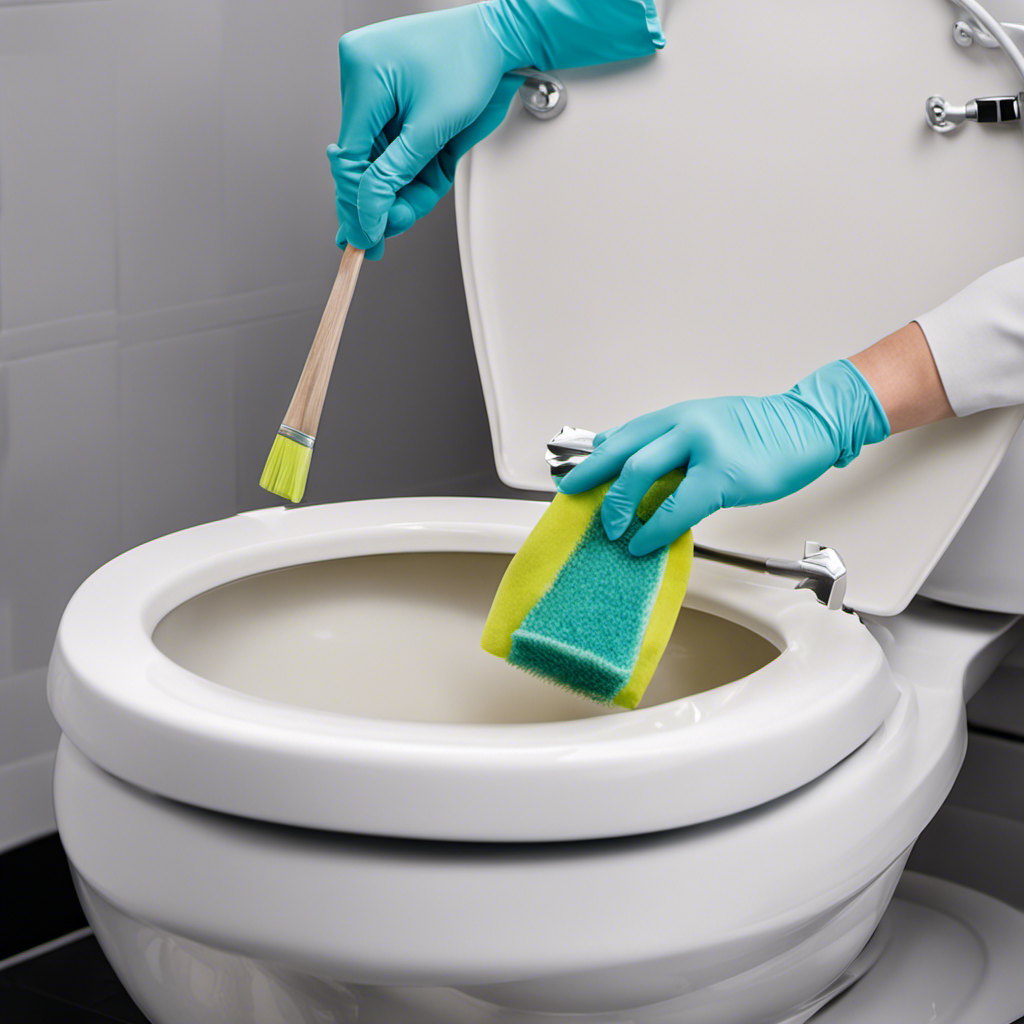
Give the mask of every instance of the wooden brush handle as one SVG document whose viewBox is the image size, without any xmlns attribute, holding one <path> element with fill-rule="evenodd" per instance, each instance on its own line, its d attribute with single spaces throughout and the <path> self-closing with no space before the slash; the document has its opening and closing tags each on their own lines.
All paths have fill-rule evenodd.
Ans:
<svg viewBox="0 0 1024 1024">
<path fill-rule="evenodd" d="M 340 339 L 365 252 L 348 244 L 344 252 L 335 281 L 291 402 L 282 423 L 315 438 Z"/>
</svg>

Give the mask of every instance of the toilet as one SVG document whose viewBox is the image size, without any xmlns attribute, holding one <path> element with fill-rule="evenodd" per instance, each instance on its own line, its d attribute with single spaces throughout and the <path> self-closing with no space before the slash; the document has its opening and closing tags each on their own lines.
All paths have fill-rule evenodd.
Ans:
<svg viewBox="0 0 1024 1024">
<path fill-rule="evenodd" d="M 1024 634 L 1024 583 L 1005 565 L 1022 546 L 1015 511 L 967 519 L 1013 441 L 1022 410 L 1005 408 L 899 435 L 774 505 L 718 512 L 694 530 L 701 547 L 806 562 L 823 543 L 843 558 L 845 597 L 829 602 L 799 581 L 698 557 L 674 635 L 643 703 L 633 712 L 594 704 L 483 654 L 478 637 L 500 575 L 547 505 L 534 498 L 420 497 L 257 509 L 162 537 L 121 554 L 82 582 L 63 614 L 47 675 L 50 705 L 63 731 L 53 783 L 58 827 L 87 916 L 104 951 L 138 1005 L 155 1024 L 768 1024 L 1007 1023 L 1023 1014 L 1024 915 L 974 892 L 902 872 L 915 841 L 950 792 L 966 750 L 965 702 Z M 456 195 L 461 261 L 496 465 L 503 482 L 526 491 L 553 491 L 544 445 L 566 423 L 595 431 L 686 397 L 779 391 L 823 363 L 863 348 L 1021 250 L 1024 155 L 1019 125 L 970 125 L 942 134 L 926 124 L 924 99 L 942 89 L 953 101 L 1020 90 L 1013 64 L 969 14 L 934 0 L 835 6 L 791 0 L 739 13 L 705 0 L 663 10 L 670 44 L 656 59 L 559 75 L 565 111 L 537 120 L 517 101 L 502 126 L 461 161 Z M 1024 479 L 1004 467 L 987 495 L 1019 509 Z M 1015 41 L 1024 2 L 984 4 Z M 897 1019 L 900 998 L 922 1015 Z"/>
</svg>

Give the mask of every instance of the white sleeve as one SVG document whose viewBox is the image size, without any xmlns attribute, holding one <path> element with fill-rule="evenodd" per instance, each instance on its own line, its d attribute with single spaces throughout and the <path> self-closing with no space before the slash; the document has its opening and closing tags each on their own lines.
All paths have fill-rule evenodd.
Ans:
<svg viewBox="0 0 1024 1024">
<path fill-rule="evenodd" d="M 1024 261 L 1022 257 L 987 273 L 931 311 L 916 319 L 927 339 L 949 401 L 956 415 L 963 416 L 990 408 L 1024 403 Z"/>
</svg>

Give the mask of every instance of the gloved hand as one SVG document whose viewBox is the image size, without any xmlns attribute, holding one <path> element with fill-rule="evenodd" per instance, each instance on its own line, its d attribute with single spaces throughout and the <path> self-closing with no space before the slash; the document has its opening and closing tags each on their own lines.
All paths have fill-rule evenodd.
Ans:
<svg viewBox="0 0 1024 1024">
<path fill-rule="evenodd" d="M 546 70 L 603 63 L 646 55 L 665 44 L 653 0 L 489 0 L 466 6 L 394 19 L 346 33 L 339 44 L 343 117 L 338 143 L 327 150 L 336 186 L 339 247 L 349 243 L 367 250 L 365 257 L 374 261 L 383 255 L 384 238 L 407 230 L 415 221 L 429 212 L 451 187 L 459 158 L 500 124 L 523 78 L 509 72 L 529 65 Z"/>
<path fill-rule="evenodd" d="M 891 433 L 887 416 L 869 384 L 849 359 L 829 363 L 784 393 L 765 397 L 727 397 L 686 401 L 637 418 L 620 427 L 595 436 L 595 451 L 559 481 L 559 490 L 571 494 L 584 492 L 617 476 L 602 503 L 602 521 L 609 539 L 617 539 L 626 531 L 643 496 L 655 481 L 673 469 L 684 468 L 686 478 L 632 538 L 629 551 L 642 556 L 674 540 L 719 508 L 760 504 L 780 499 L 808 485 L 832 466 L 844 467 L 858 455 L 863 445 L 882 441 Z"/>
</svg>

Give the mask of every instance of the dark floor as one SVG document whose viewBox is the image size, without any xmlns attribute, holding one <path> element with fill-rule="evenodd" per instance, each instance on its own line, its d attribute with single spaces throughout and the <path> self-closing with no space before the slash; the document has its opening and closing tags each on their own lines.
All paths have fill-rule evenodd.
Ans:
<svg viewBox="0 0 1024 1024">
<path fill-rule="evenodd" d="M 145 1016 L 136 1007 L 116 977 L 92 935 L 88 936 L 0 971 L 0 1024 L 147 1024 Z M 50 835 L 5 852 L 0 858 L 0 886 L 3 928 L 0 932 L 0 962 L 87 926 L 75 893 L 63 849 L 56 835 Z"/>
<path fill-rule="evenodd" d="M 147 1024 L 147 1019 L 135 1005 L 116 977 L 94 937 L 90 935 L 52 951 L 22 962 L 0 972 L 0 1023 L 9 1024 Z"/>
</svg>

